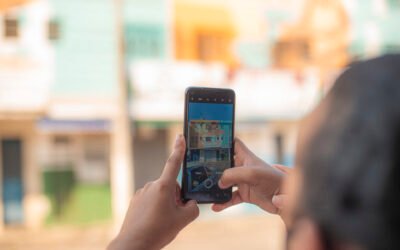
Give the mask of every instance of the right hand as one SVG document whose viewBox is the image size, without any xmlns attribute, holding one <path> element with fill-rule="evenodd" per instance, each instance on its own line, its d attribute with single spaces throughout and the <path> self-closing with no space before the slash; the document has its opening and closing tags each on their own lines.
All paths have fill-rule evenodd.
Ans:
<svg viewBox="0 0 400 250">
<path fill-rule="evenodd" d="M 242 141 L 236 138 L 235 141 L 235 167 L 225 170 L 219 181 L 220 188 L 225 189 L 235 185 L 239 188 L 233 192 L 231 200 L 223 204 L 213 204 L 212 209 L 217 212 L 221 211 L 231 206 L 245 202 L 254 204 L 266 211 L 275 214 L 279 213 L 281 208 L 274 205 L 272 199 L 274 196 L 282 198 L 280 190 L 283 179 L 290 169 L 286 167 L 278 165 L 270 165 L 266 163 L 259 158 L 246 147 Z"/>
<path fill-rule="evenodd" d="M 159 179 L 153 182 L 147 183 L 142 189 L 138 190 L 134 196 L 126 214 L 125 220 L 119 234 L 110 244 L 108 250 L 145 250 L 161 249 L 174 239 L 181 230 L 198 217 L 199 213 L 199 209 L 196 202 L 192 200 L 184 204 L 180 198 L 180 187 L 176 181 L 185 152 L 185 139 L 180 135 L 176 140 L 173 152 L 167 161 L 163 171 Z"/>
</svg>

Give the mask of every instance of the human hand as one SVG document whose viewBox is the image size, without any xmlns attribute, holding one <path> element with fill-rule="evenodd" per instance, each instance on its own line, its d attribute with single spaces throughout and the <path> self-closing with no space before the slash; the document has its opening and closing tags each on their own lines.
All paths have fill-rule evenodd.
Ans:
<svg viewBox="0 0 400 250">
<path fill-rule="evenodd" d="M 110 250 L 143 250 L 141 249 L 151 250 L 160 249 L 172 241 L 181 230 L 199 216 L 199 209 L 195 201 L 191 200 L 185 204 L 182 203 L 180 197 L 180 188 L 176 180 L 185 152 L 185 141 L 182 135 L 179 135 L 176 140 L 173 152 L 167 161 L 162 174 L 160 178 L 156 181 L 147 183 L 144 187 L 136 192 L 132 199 L 119 235 L 112 241 L 108 248 Z"/>
<path fill-rule="evenodd" d="M 279 192 L 272 197 L 272 203 L 277 209 L 278 210 L 277 213 L 282 216 L 283 212 L 284 209 L 285 211 L 287 201 L 288 199 L 288 194 L 287 196 L 285 189 L 283 192 L 281 188 L 280 192 Z M 291 176 L 293 171 L 294 170 L 290 168 L 282 165 L 274 164 L 273 167 L 279 170 L 288 176 Z"/>
<path fill-rule="evenodd" d="M 246 147 L 242 141 L 236 138 L 235 141 L 235 167 L 225 170 L 219 181 L 220 188 L 224 189 L 237 184 L 238 189 L 233 192 L 232 198 L 229 202 L 222 204 L 213 204 L 212 208 L 216 213 L 234 205 L 245 202 L 254 204 L 266 211 L 272 213 L 277 213 L 280 211 L 272 202 L 273 196 L 280 194 L 280 190 L 283 178 L 289 171 L 287 167 L 276 165 L 270 165 L 266 163 L 259 158 Z"/>
<path fill-rule="evenodd" d="M 285 173 L 287 177 L 286 177 L 284 182 L 283 187 L 279 193 L 273 196 L 272 201 L 273 205 L 277 208 L 277 212 L 285 224 L 286 226 L 290 225 L 290 217 L 293 213 L 293 209 L 295 206 L 296 202 L 292 197 L 298 197 L 298 194 L 295 194 L 301 189 L 296 185 L 298 182 L 298 171 L 297 172 L 293 169 L 280 165 L 274 165 L 274 167 L 280 170 Z"/>
</svg>

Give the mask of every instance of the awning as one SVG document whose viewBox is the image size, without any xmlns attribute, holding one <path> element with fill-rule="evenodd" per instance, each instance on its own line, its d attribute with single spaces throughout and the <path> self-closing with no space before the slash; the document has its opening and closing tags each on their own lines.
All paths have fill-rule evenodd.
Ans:
<svg viewBox="0 0 400 250">
<path fill-rule="evenodd" d="M 107 120 L 57 120 L 45 118 L 38 121 L 37 125 L 38 129 L 44 132 L 50 132 L 54 133 L 57 132 L 80 133 L 91 132 L 89 133 L 109 132 L 111 129 L 111 121 Z"/>
</svg>

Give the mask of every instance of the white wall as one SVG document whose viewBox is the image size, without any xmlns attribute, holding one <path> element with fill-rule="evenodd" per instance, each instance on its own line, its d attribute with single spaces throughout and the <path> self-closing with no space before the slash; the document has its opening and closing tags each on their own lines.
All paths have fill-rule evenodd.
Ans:
<svg viewBox="0 0 400 250">
<path fill-rule="evenodd" d="M 14 8 L 5 13 L 1 13 L 0 20 L 0 111 L 39 111 L 43 109 L 49 96 L 50 85 L 53 81 L 54 50 L 53 46 L 47 37 L 48 21 L 51 16 L 50 10 L 47 1 L 43 0 L 37 0 L 21 7 Z M 16 38 L 4 38 L 4 24 L 3 19 L 6 15 L 15 16 L 19 21 L 19 36 Z"/>
</svg>

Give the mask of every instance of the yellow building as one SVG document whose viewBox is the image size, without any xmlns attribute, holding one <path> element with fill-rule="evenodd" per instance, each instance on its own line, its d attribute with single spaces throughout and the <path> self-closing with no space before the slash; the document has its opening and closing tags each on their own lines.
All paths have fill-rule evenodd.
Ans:
<svg viewBox="0 0 400 250">
<path fill-rule="evenodd" d="M 347 50 L 349 41 L 348 37 L 349 25 L 348 15 L 340 1 L 332 0 L 307 0 L 303 12 L 299 21 L 292 25 L 288 25 L 276 43 L 274 50 L 274 60 L 275 66 L 300 70 L 306 67 L 311 66 L 318 68 L 323 72 L 344 67 L 348 62 L 348 54 Z"/>
<path fill-rule="evenodd" d="M 221 62 L 229 66 L 235 66 L 235 61 L 232 51 L 232 43 L 236 33 L 231 14 L 225 6 L 211 3 L 213 2 L 203 2 L 186 0 L 175 0 L 175 21 L 175 55 L 177 60 L 183 60 L 208 62 Z"/>
<path fill-rule="evenodd" d="M 8 9 L 25 3 L 29 1 L 27 0 L 4 0 L 0 1 L 0 12 L 4 11 Z"/>
</svg>

